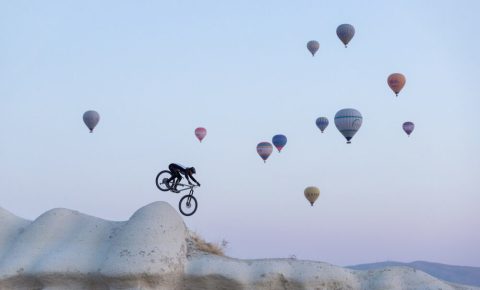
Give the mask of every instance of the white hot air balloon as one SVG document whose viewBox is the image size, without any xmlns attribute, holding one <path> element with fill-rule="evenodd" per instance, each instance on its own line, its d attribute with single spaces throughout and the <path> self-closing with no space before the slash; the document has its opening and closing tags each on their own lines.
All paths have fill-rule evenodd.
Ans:
<svg viewBox="0 0 480 290">
<path fill-rule="evenodd" d="M 100 119 L 100 116 L 97 111 L 91 110 L 87 111 L 83 114 L 83 120 L 87 127 L 89 128 L 90 132 L 91 133 L 92 133 L 94 128 L 95 128 L 98 123 Z"/>
<path fill-rule="evenodd" d="M 348 109 L 343 109 L 337 112 L 334 119 L 335 125 L 340 132 L 346 139 L 348 144 L 350 144 L 353 137 L 361 127 L 363 118 L 360 112 L 355 109 L 347 108 Z"/>
</svg>

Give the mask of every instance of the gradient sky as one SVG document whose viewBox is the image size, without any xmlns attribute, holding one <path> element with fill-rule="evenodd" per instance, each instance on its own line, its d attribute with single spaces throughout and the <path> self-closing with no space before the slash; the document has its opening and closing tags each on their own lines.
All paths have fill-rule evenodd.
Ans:
<svg viewBox="0 0 480 290">
<path fill-rule="evenodd" d="M 420 260 L 480 267 L 480 153 L 480 131 L 478 127 L 480 56 L 479 24 L 480 2 L 476 1 L 192 1 L 1 1 L 0 7 L 0 206 L 23 218 L 33 219 L 53 207 L 65 207 L 106 219 L 126 220 L 140 207 L 160 199 L 177 208 L 179 195 L 157 191 L 153 178 L 172 161 L 196 167 L 202 187 L 195 192 L 200 206 L 194 216 L 184 219 L 188 227 L 213 242 L 228 241 L 227 255 L 240 258 L 295 257 L 345 265 L 386 260 L 410 261 Z M 333 124 L 333 117 L 340 108 L 356 107 L 364 116 L 364 124 L 349 146 Z M 256 144 L 280 133 L 287 135 L 289 141 L 281 154 L 273 153 L 265 165 L 255 151 Z M 395 71 L 405 74 L 408 82 L 397 99 L 386 84 L 387 76 Z M 334 32 L 341 23 L 353 23 L 357 33 L 346 50 Z M 97 109 L 102 118 L 94 134 L 89 134 L 82 120 L 83 111 Z M 303 189 L 311 184 L 319 187 L 322 194 L 313 208 L 303 197 Z M 332 122 L 323 135 L 315 126 L 315 118 L 326 115 Z M 304 45 L 313 38 L 320 42 L 320 51 L 313 59 Z M 201 145 L 192 134 L 198 125 L 208 128 L 208 135 Z M 400 128 L 403 121 L 414 121 L 417 127 L 409 139 Z"/>
</svg>

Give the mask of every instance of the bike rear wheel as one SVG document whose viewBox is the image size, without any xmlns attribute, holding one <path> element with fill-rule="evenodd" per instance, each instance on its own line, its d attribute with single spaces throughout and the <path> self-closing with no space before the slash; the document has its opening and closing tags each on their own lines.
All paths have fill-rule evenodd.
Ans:
<svg viewBox="0 0 480 290">
<path fill-rule="evenodd" d="M 190 194 L 182 197 L 179 202 L 179 209 L 182 214 L 186 216 L 190 216 L 194 214 L 196 212 L 198 205 L 196 198 L 192 195 Z"/>
<path fill-rule="evenodd" d="M 169 191 L 172 189 L 174 181 L 172 178 L 172 174 L 170 171 L 166 170 L 159 172 L 156 178 L 156 185 L 159 190 L 164 191 Z M 170 182 L 167 181 L 170 180 Z"/>
</svg>

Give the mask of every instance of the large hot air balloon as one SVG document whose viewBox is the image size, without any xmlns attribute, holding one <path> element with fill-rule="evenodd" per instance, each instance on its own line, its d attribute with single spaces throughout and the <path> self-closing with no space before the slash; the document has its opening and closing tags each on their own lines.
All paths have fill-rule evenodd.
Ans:
<svg viewBox="0 0 480 290">
<path fill-rule="evenodd" d="M 91 134 L 93 131 L 93 130 L 99 122 L 100 118 L 99 114 L 96 111 L 92 110 L 88 110 L 90 111 L 86 111 L 83 115 L 83 120 L 87 127 L 89 128 Z"/>
<path fill-rule="evenodd" d="M 320 46 L 319 42 L 314 40 L 312 40 L 307 43 L 307 49 L 309 50 L 313 57 L 315 54 L 318 50 Z"/>
<path fill-rule="evenodd" d="M 348 108 L 340 110 L 336 113 L 334 121 L 337 128 L 340 132 L 347 140 L 347 144 L 350 144 L 352 138 L 357 132 L 360 128 L 362 124 L 362 116 L 360 112 L 354 109 Z"/>
<path fill-rule="evenodd" d="M 273 151 L 273 147 L 271 143 L 267 142 L 262 142 L 257 145 L 257 152 L 262 159 L 263 159 L 265 163 L 266 161 L 272 152 Z"/>
<path fill-rule="evenodd" d="M 410 136 L 410 135 L 413 131 L 415 127 L 414 123 L 409 121 L 405 122 L 404 122 L 402 126 L 403 128 L 403 129 L 408 136 Z"/>
<path fill-rule="evenodd" d="M 345 46 L 346 49 L 347 45 L 353 37 L 355 33 L 355 29 L 352 25 L 348 24 L 342 24 L 338 26 L 336 31 L 337 35 L 341 41 L 342 41 Z"/>
<path fill-rule="evenodd" d="M 278 152 L 281 152 L 282 148 L 286 145 L 287 141 L 287 137 L 285 135 L 279 134 L 274 136 L 273 135 L 272 141 L 273 145 L 277 148 Z"/>
<path fill-rule="evenodd" d="M 202 127 L 199 127 L 195 129 L 195 134 L 197 138 L 198 138 L 201 143 L 202 141 L 205 137 L 207 133 L 206 129 Z"/>
<path fill-rule="evenodd" d="M 316 119 L 316 123 L 317 127 L 321 130 L 321 133 L 323 133 L 325 129 L 326 129 L 329 124 L 329 122 L 327 118 L 325 117 L 320 117 Z"/>
<path fill-rule="evenodd" d="M 316 187 L 314 186 L 310 186 L 306 188 L 305 187 L 304 193 L 305 197 L 310 203 L 312 207 L 314 203 L 318 198 L 320 194 L 320 190 Z"/>
<path fill-rule="evenodd" d="M 400 73 L 394 73 L 388 76 L 387 82 L 390 88 L 393 90 L 396 95 L 397 97 L 398 95 L 404 86 L 406 82 L 406 79 L 404 75 Z"/>
</svg>

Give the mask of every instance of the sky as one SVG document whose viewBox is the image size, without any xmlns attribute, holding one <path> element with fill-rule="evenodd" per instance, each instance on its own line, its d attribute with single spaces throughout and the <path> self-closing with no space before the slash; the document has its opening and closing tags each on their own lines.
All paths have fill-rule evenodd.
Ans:
<svg viewBox="0 0 480 290">
<path fill-rule="evenodd" d="M 388 260 L 405 261 L 423 260 L 460 265 L 480 266 L 480 152 L 480 132 L 476 115 L 479 107 L 478 78 L 480 74 L 479 1 L 251 1 L 169 1 L 0 1 L 0 206 L 18 216 L 32 220 L 51 208 L 64 207 L 109 220 L 127 220 L 137 209 L 154 201 L 166 201 L 176 209 L 180 195 L 157 190 L 154 176 L 173 162 L 195 167 L 201 186 L 195 193 L 200 206 L 193 216 L 183 218 L 187 226 L 210 242 L 228 241 L 226 255 L 239 258 L 284 258 L 291 257 L 347 265 Z M 349 146 L 333 124 L 334 113 L 343 108 L 355 108 L 363 114 L 363 125 Z M 281 153 L 274 152 L 265 164 L 256 153 L 256 144 L 280 133 L 287 135 L 288 143 Z M 345 49 L 334 32 L 341 23 L 354 24 L 357 34 Z M 386 83 L 389 73 L 402 72 L 408 81 L 397 99 Z M 86 110 L 97 110 L 102 117 L 94 133 L 90 135 L 81 118 Z M 312 208 L 304 197 L 304 187 L 318 186 L 322 194 Z M 329 117 L 330 125 L 322 135 L 314 123 L 319 116 Z M 313 58 L 305 47 L 312 38 L 320 42 L 320 49 Z M 404 121 L 415 121 L 416 129 L 408 138 L 400 127 Z M 209 131 L 202 144 L 194 137 L 194 128 L 203 126 Z"/>
</svg>

